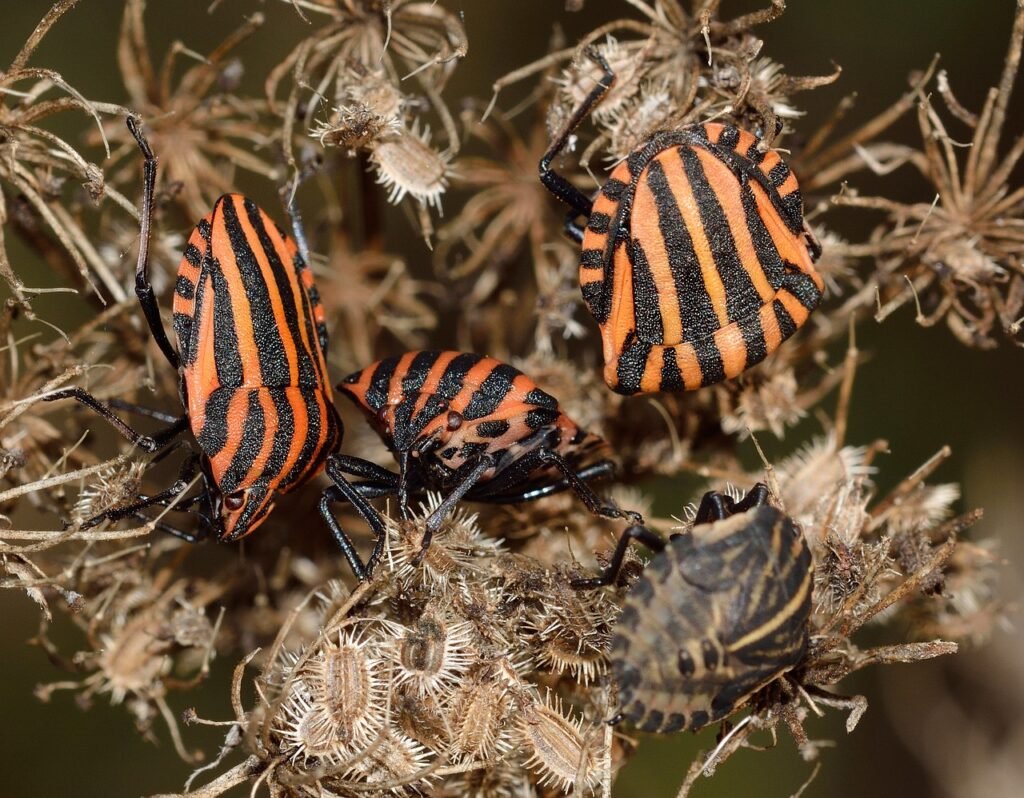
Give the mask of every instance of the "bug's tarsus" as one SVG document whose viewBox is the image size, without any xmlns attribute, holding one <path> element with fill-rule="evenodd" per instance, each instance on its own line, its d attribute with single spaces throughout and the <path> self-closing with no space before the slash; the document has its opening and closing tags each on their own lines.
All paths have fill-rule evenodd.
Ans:
<svg viewBox="0 0 1024 798">
<path fill-rule="evenodd" d="M 176 418 L 167 428 L 151 436 L 144 435 L 138 432 L 113 413 L 108 405 L 102 402 L 81 388 L 70 388 L 56 391 L 41 398 L 48 402 L 71 398 L 90 408 L 102 417 L 124 437 L 143 450 L 149 453 L 157 452 L 179 435 L 187 425 L 187 417 Z"/>
<path fill-rule="evenodd" d="M 148 276 L 149 253 L 155 207 L 155 190 L 158 160 L 141 129 L 141 119 L 129 115 L 125 123 L 138 144 L 144 158 L 143 206 L 140 216 L 140 238 L 135 290 L 152 334 L 165 357 L 176 371 L 180 365 L 179 355 L 171 344 L 164 328 L 156 298 Z"/>
<path fill-rule="evenodd" d="M 722 520 L 732 515 L 744 512 L 767 502 L 771 493 L 764 483 L 756 483 L 741 500 L 735 501 L 725 494 L 714 491 L 707 492 L 702 498 L 694 519 L 694 524 L 710 523 L 715 521 Z"/>
<path fill-rule="evenodd" d="M 664 550 L 666 543 L 660 535 L 644 526 L 635 525 L 627 528 L 620 537 L 608 566 L 599 576 L 571 580 L 570 585 L 576 589 L 592 589 L 614 584 L 621 570 L 626 553 L 633 540 L 637 540 L 656 553 Z"/>
<path fill-rule="evenodd" d="M 601 67 L 603 74 L 589 94 L 573 113 L 540 161 L 539 172 L 541 182 L 553 195 L 573 209 L 574 215 L 567 224 L 567 232 L 577 241 L 582 242 L 582 230 L 577 224 L 574 229 L 568 225 L 575 225 L 575 216 L 589 217 L 593 202 L 567 179 L 552 169 L 551 163 L 566 147 L 570 137 L 594 107 L 603 99 L 614 83 L 615 75 L 604 57 L 594 47 L 587 47 L 584 54 Z"/>
<path fill-rule="evenodd" d="M 770 497 L 770 493 L 769 489 L 765 483 L 756 483 L 741 500 L 733 503 L 732 512 L 735 514 L 744 512 L 767 503 Z"/>
</svg>

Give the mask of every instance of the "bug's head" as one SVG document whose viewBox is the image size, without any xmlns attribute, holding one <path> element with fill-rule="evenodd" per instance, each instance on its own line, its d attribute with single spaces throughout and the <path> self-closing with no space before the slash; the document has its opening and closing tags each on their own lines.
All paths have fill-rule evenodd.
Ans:
<svg viewBox="0 0 1024 798">
<path fill-rule="evenodd" d="M 239 540 L 254 531 L 263 522 L 274 507 L 276 495 L 266 484 L 258 483 L 229 493 L 217 495 L 214 500 L 214 509 L 217 520 L 217 537 L 222 542 L 229 542 Z"/>
</svg>

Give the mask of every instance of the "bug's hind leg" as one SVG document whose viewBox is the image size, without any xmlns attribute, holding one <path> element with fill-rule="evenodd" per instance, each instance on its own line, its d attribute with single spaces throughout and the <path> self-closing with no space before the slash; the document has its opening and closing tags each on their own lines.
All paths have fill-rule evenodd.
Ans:
<svg viewBox="0 0 1024 798">
<path fill-rule="evenodd" d="M 633 511 L 625 511 L 612 503 L 603 501 L 574 469 L 556 451 L 549 449 L 545 449 L 540 452 L 540 461 L 553 465 L 562 473 L 567 485 L 583 502 L 591 513 L 598 516 L 608 518 L 623 518 L 636 525 L 643 525 L 643 517 Z M 602 461 L 608 463 L 608 467 L 612 467 L 611 461 Z"/>
<path fill-rule="evenodd" d="M 587 57 L 599 65 L 603 73 L 598 82 L 581 104 L 575 110 L 540 161 L 539 166 L 539 177 L 544 186 L 560 200 L 571 207 L 576 215 L 589 216 L 592 208 L 592 201 L 563 176 L 552 169 L 551 163 L 566 147 L 571 136 L 594 107 L 603 99 L 614 83 L 615 75 L 604 57 L 594 47 L 588 47 L 585 52 Z M 575 238 L 575 234 L 570 230 L 570 234 Z"/>
<path fill-rule="evenodd" d="M 328 458 L 326 465 L 326 473 L 333 483 L 323 491 L 319 505 L 320 512 L 341 549 L 357 579 L 361 582 L 366 580 L 372 573 L 382 553 L 386 537 L 386 529 L 384 520 L 363 494 L 359 486 L 353 484 L 345 476 L 346 469 L 352 466 L 354 458 L 350 458 L 339 455 L 334 455 Z M 348 501 L 370 527 L 375 539 L 374 549 L 368 562 L 364 564 L 350 539 L 331 512 L 330 504 L 340 501 Z"/>
<path fill-rule="evenodd" d="M 578 589 L 591 589 L 609 585 L 615 582 L 621 570 L 625 555 L 632 541 L 637 540 L 653 551 L 660 552 L 664 550 L 666 544 L 662 537 L 646 527 L 639 525 L 635 525 L 627 528 L 620 537 L 608 566 L 599 576 L 571 580 L 571 587 Z"/>
<path fill-rule="evenodd" d="M 151 436 L 141 435 L 112 412 L 108 406 L 81 388 L 70 388 L 56 391 L 41 398 L 48 402 L 71 398 L 90 408 L 102 417 L 124 437 L 143 450 L 152 453 L 160 450 L 184 431 L 188 424 L 187 414 L 174 419 L 168 427 Z"/>
<path fill-rule="evenodd" d="M 136 269 L 136 293 L 152 334 L 164 356 L 174 369 L 178 369 L 180 362 L 178 354 L 171 344 L 164 328 L 154 291 L 148 277 L 149 253 L 155 205 L 155 189 L 158 161 L 141 129 L 141 119 L 130 115 L 126 121 L 127 127 L 135 139 L 144 157 L 143 205 L 140 215 L 140 238 L 138 259 Z"/>
</svg>

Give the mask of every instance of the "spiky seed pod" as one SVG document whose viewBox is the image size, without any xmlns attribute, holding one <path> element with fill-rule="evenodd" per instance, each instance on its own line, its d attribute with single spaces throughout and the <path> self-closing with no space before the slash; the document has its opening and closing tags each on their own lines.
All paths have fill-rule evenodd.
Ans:
<svg viewBox="0 0 1024 798">
<path fill-rule="evenodd" d="M 597 737 L 593 729 L 584 730 L 583 720 L 563 714 L 560 699 L 549 692 L 542 701 L 532 697 L 525 701 L 517 728 L 520 743 L 530 755 L 524 765 L 539 775 L 541 785 L 551 785 L 566 793 L 570 791 L 585 793 L 594 783 L 598 775 L 596 751 L 593 742 Z"/>
<path fill-rule="evenodd" d="M 429 754 L 421 744 L 393 730 L 389 730 L 381 735 L 361 756 L 345 775 L 349 779 L 370 784 L 381 783 L 398 784 L 389 788 L 385 794 L 398 795 L 421 794 L 418 787 L 430 781 L 431 775 L 427 769 L 429 762 Z"/>
<path fill-rule="evenodd" d="M 454 722 L 448 754 L 453 761 L 472 760 L 491 760 L 495 755 L 504 756 L 511 746 L 505 721 L 512 707 L 512 699 L 509 682 L 501 669 L 490 664 L 485 664 L 475 668 L 452 696 L 450 716 Z"/>
<path fill-rule="evenodd" d="M 431 493 L 423 509 L 423 516 L 403 522 L 386 519 L 390 556 L 397 577 L 408 586 L 418 579 L 430 586 L 446 590 L 452 576 L 481 569 L 480 560 L 492 557 L 501 547 L 501 541 L 480 536 L 476 526 L 477 515 L 462 508 L 455 510 L 433 537 L 431 545 L 421 563 L 414 566 L 412 561 L 421 552 L 426 516 L 440 504 L 440 496 Z"/>
<path fill-rule="evenodd" d="M 408 194 L 421 204 L 440 210 L 441 197 L 446 190 L 450 175 L 448 155 L 430 147 L 429 129 L 421 134 L 415 125 L 412 129 L 401 128 L 391 134 L 376 141 L 371 150 L 371 160 L 377 172 L 378 182 L 388 190 L 388 201 L 396 205 Z"/>
<path fill-rule="evenodd" d="M 420 692 L 412 682 L 396 685 L 392 693 L 392 713 L 395 725 L 403 734 L 431 751 L 443 751 L 447 745 L 450 734 L 450 716 L 437 697 L 429 693 Z"/>
<path fill-rule="evenodd" d="M 578 591 L 571 588 L 567 574 L 560 581 L 557 577 L 549 589 L 552 600 L 531 617 L 529 623 L 536 633 L 535 651 L 538 663 L 560 674 L 566 674 L 583 684 L 589 684 L 606 669 L 610 630 L 619 608 L 601 591 Z"/>
<path fill-rule="evenodd" d="M 474 640 L 473 625 L 466 621 L 457 621 L 450 615 L 428 610 L 395 641 L 396 683 L 406 684 L 419 694 L 436 695 L 439 691 L 447 689 L 458 680 L 468 667 L 474 655 L 472 647 Z"/>
<path fill-rule="evenodd" d="M 367 632 L 350 628 L 338 632 L 337 637 L 324 639 L 316 652 L 308 657 L 299 657 L 295 671 L 289 674 L 285 686 L 289 692 L 278 717 L 283 722 L 276 728 L 281 738 L 282 753 L 294 761 L 316 759 L 336 763 L 344 761 L 351 752 L 369 744 L 386 721 L 382 666 L 383 662 L 376 640 Z"/>
<path fill-rule="evenodd" d="M 94 480 L 79 493 L 72 512 L 72 523 L 80 523 L 105 511 L 136 499 L 140 492 L 142 476 L 149 464 L 144 462 L 131 462 L 108 467 L 95 476 Z"/>
</svg>

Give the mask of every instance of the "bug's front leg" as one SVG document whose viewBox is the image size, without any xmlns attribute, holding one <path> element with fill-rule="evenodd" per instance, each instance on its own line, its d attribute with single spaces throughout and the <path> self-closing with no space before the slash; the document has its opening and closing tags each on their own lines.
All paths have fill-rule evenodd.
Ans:
<svg viewBox="0 0 1024 798">
<path fill-rule="evenodd" d="M 332 480 L 333 484 L 327 487 L 321 497 L 319 505 L 320 512 L 341 549 L 357 579 L 361 582 L 369 578 L 382 553 L 386 536 L 386 526 L 383 518 L 361 493 L 359 488 L 348 480 L 345 475 L 346 466 L 351 465 L 351 459 L 340 455 L 334 455 L 328 458 L 325 468 L 328 477 Z M 330 509 L 330 504 L 343 500 L 349 502 L 370 527 L 374 535 L 375 545 L 369 561 L 364 565 L 353 544 L 336 519 Z"/>
<path fill-rule="evenodd" d="M 564 458 L 552 449 L 546 448 L 539 453 L 541 462 L 553 465 L 562 473 L 569 487 L 583 502 L 591 513 L 600 517 L 617 519 L 623 518 L 635 525 L 643 525 L 644 520 L 640 514 L 632 511 L 624 511 L 616 505 L 602 500 L 569 464 Z"/>
<path fill-rule="evenodd" d="M 635 525 L 626 529 L 620 537 L 608 566 L 599 576 L 571 580 L 571 586 L 576 589 L 592 589 L 613 584 L 616 580 L 621 570 L 626 553 L 633 540 L 637 540 L 653 551 L 660 552 L 664 550 L 666 544 L 663 538 L 655 532 L 643 526 Z"/>
<path fill-rule="evenodd" d="M 459 469 L 462 473 L 460 480 L 453 490 L 427 518 L 420 550 L 412 561 L 414 565 L 420 565 L 430 545 L 433 535 L 441 526 L 457 505 L 477 483 L 486 471 L 494 466 L 494 458 L 488 454 L 483 454 L 467 468 Z"/>
</svg>

